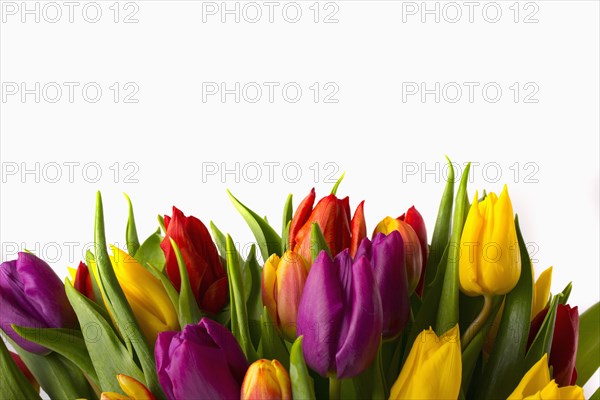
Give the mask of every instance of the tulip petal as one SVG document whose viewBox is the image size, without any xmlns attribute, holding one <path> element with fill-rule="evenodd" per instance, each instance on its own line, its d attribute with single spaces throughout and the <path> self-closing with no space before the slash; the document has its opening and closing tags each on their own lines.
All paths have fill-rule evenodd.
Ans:
<svg viewBox="0 0 600 400">
<path fill-rule="evenodd" d="M 359 246 L 367 234 L 366 227 L 366 223 L 364 215 L 364 201 L 362 201 L 357 207 L 351 221 L 351 236 L 350 255 L 354 258 L 356 253 Z"/>
<path fill-rule="evenodd" d="M 289 248 L 292 249 L 294 248 L 297 242 L 296 238 L 299 231 L 306 223 L 312 211 L 316 195 L 314 187 L 310 192 L 302 201 L 299 205 L 293 217 L 290 225 L 289 236 Z"/>
</svg>

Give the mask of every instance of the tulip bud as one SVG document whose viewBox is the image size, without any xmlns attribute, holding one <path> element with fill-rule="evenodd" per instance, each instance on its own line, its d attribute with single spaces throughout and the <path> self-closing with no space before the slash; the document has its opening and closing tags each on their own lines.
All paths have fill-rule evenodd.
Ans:
<svg viewBox="0 0 600 400">
<path fill-rule="evenodd" d="M 278 400 L 292 400 L 291 382 L 288 374 L 284 367 L 276 360 L 270 361 L 261 358 L 249 366 L 242 384 L 241 395 L 241 400 L 265 400 L 269 399 Z"/>
<path fill-rule="evenodd" d="M 75 278 L 73 282 L 73 285 L 76 290 L 94 302 L 95 298 L 89 269 L 85 263 L 80 262 L 78 267 L 75 273 Z"/>
<path fill-rule="evenodd" d="M 22 348 L 30 352 L 38 354 L 45 354 L 51 352 L 41 345 L 28 341 L 16 333 L 10 325 L 14 325 L 33 328 L 73 328 L 76 324 L 76 316 L 67 298 L 63 283 L 48 264 L 31 253 L 19 252 L 17 260 L 5 262 L 0 265 L 0 326 L 5 333 Z"/>
<path fill-rule="evenodd" d="M 101 395 L 101 400 L 155 400 L 155 398 L 151 392 L 139 381 L 127 375 L 120 374 L 116 376 L 121 388 L 126 395 L 125 396 L 114 392 L 103 392 Z"/>
<path fill-rule="evenodd" d="M 373 238 L 378 232 L 387 235 L 394 231 L 398 231 L 402 237 L 404 248 L 405 266 L 407 275 L 409 295 L 413 293 L 417 287 L 420 279 L 423 268 L 422 252 L 419 238 L 413 228 L 406 222 L 388 216 L 383 219 L 376 227 L 373 234 Z"/>
<path fill-rule="evenodd" d="M 479 202 L 477 192 L 465 222 L 460 242 L 461 254 L 459 261 L 459 281 L 461 290 L 468 296 L 491 295 L 501 295 L 510 292 L 516 285 L 520 276 L 521 262 L 512 206 L 506 185 L 499 198 L 493 193 L 489 193 L 484 200 Z"/>
<path fill-rule="evenodd" d="M 158 378 L 161 386 L 169 400 L 200 399 L 228 399 L 239 398 L 242 383 L 248 366 L 247 361 L 237 341 L 230 331 L 216 322 L 207 318 L 203 318 L 197 325 L 188 325 L 180 332 L 161 332 L 158 337 L 155 348 L 155 354 Z"/>
<path fill-rule="evenodd" d="M 425 272 L 429 250 L 426 226 L 422 216 L 413 205 L 406 213 L 401 215 L 398 219 L 405 222 L 411 226 L 415 232 L 419 240 L 422 258 L 422 266 L 420 278 L 416 291 L 419 296 L 421 296 L 423 291 Z"/>
<path fill-rule="evenodd" d="M 552 267 L 550 267 L 542 272 L 536 281 L 535 281 L 533 293 L 532 311 L 531 318 L 532 320 L 545 308 L 548 302 L 549 298 L 552 279 Z"/>
<path fill-rule="evenodd" d="M 146 338 L 151 346 L 155 343 L 158 333 L 163 331 L 179 329 L 179 320 L 175 309 L 162 283 L 132 257 L 122 250 L 112 246 L 113 256 L 110 257 L 118 281 Z"/>
<path fill-rule="evenodd" d="M 439 338 L 432 329 L 422 331 L 417 337 L 414 343 L 398 377 L 391 390 L 390 399 L 455 399 L 459 397 L 462 375 L 462 358 L 458 325 L 457 325 Z"/>
<path fill-rule="evenodd" d="M 18 355 L 12 352 L 9 352 L 11 357 L 19 369 L 23 374 L 32 386 L 36 392 L 39 392 L 40 386 L 31 372 L 22 360 Z"/>
<path fill-rule="evenodd" d="M 365 238 L 356 252 L 356 258 L 366 256 L 374 270 L 374 276 L 381 297 L 383 321 L 383 329 L 382 334 L 385 339 L 392 339 L 398 336 L 407 323 L 410 312 L 407 277 L 405 266 L 404 249 L 402 238 L 398 231 L 393 231 L 387 236 L 381 233 L 377 234 L 372 242 Z"/>
<path fill-rule="evenodd" d="M 266 261 L 263 269 L 262 286 L 262 299 L 264 304 L 273 323 L 275 323 L 279 331 L 287 340 L 292 341 L 296 340 L 296 324 L 298 308 L 307 276 L 309 267 L 305 260 L 298 254 L 292 251 L 286 251 L 281 258 L 274 254 Z"/>
<path fill-rule="evenodd" d="M 568 305 L 559 304 L 557 310 L 551 347 L 549 364 L 553 367 L 553 375 L 554 379 L 559 386 L 567 386 L 575 384 L 577 378 L 577 374 L 575 366 L 578 345 L 579 323 L 579 316 L 577 307 L 572 308 Z M 528 347 L 530 346 L 542 325 L 549 308 L 545 308 L 532 320 L 528 340 Z"/>
<path fill-rule="evenodd" d="M 222 264 L 215 245 L 205 225 L 198 219 L 192 216 L 187 217 L 177 208 L 173 206 L 173 217 L 165 216 L 164 220 L 166 231 L 165 237 L 161 243 L 161 248 L 165 254 L 167 275 L 175 287 L 179 292 L 181 283 L 177 260 L 170 241 L 171 237 L 180 249 L 188 274 L 191 288 L 200 309 L 211 314 L 216 314 L 227 304 L 228 294 L 228 283 L 226 271 Z"/>
<path fill-rule="evenodd" d="M 578 400 L 583 400 L 584 398 L 582 387 L 574 386 L 559 387 L 555 381 L 550 379 L 547 354 L 544 355 L 524 376 L 519 384 L 507 400 L 523 400 L 528 399 L 551 400 L 561 399 Z"/>
<path fill-rule="evenodd" d="M 297 323 L 298 335 L 303 335 L 303 351 L 306 362 L 311 368 L 323 376 L 336 376 L 340 379 L 356 376 L 368 368 L 374 359 L 379 345 L 383 326 L 381 300 L 369 260 L 363 256 L 353 261 L 349 254 L 349 250 L 344 250 L 332 260 L 325 251 L 321 252 L 310 269 L 299 306 Z"/>
</svg>

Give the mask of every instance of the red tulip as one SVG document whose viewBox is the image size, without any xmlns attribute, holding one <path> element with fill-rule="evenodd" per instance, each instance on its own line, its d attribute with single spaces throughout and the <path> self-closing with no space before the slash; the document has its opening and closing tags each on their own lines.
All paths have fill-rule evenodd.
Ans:
<svg viewBox="0 0 600 400">
<path fill-rule="evenodd" d="M 78 267 L 76 271 L 75 279 L 73 284 L 75 289 L 79 292 L 84 295 L 88 298 L 94 301 L 95 300 L 91 278 L 90 273 L 88 266 L 84 263 L 80 262 Z"/>
<path fill-rule="evenodd" d="M 575 384 L 577 378 L 577 374 L 575 366 L 578 343 L 579 316 L 577 307 L 572 308 L 568 305 L 559 304 L 557 311 L 550 354 L 549 363 L 553 368 L 553 377 L 559 386 L 570 386 Z M 528 349 L 540 329 L 549 308 L 546 308 L 538 313 L 531 323 L 528 341 Z"/>
<path fill-rule="evenodd" d="M 313 188 L 307 197 L 301 202 L 292 219 L 289 234 L 289 248 L 294 250 L 307 260 L 312 260 L 311 251 L 311 229 L 312 223 L 318 223 L 328 246 L 333 256 L 348 248 L 352 249 L 351 254 L 355 253 L 361 241 L 366 235 L 366 229 L 363 210 L 363 202 L 358 207 L 351 221 L 349 198 L 339 199 L 333 194 L 322 198 L 313 209 L 316 194 Z"/>
<path fill-rule="evenodd" d="M 426 227 L 423 218 L 413 205 L 406 213 L 401 215 L 398 219 L 407 223 L 411 226 L 417 235 L 420 243 L 422 258 L 422 267 L 420 279 L 416 291 L 419 296 L 421 296 L 423 290 L 425 271 L 429 251 Z"/>
<path fill-rule="evenodd" d="M 187 270 L 192 291 L 201 310 L 214 314 L 218 313 L 226 304 L 228 296 L 228 282 L 226 272 L 222 264 L 215 245 L 205 225 L 198 219 L 192 216 L 187 217 L 174 206 L 172 219 L 169 215 L 164 217 L 166 233 L 165 237 L 161 243 L 161 247 L 166 257 L 166 270 L 169 278 L 177 290 L 180 290 L 181 282 L 178 265 L 175 254 L 170 242 L 171 238 L 176 242 L 182 254 Z"/>
</svg>

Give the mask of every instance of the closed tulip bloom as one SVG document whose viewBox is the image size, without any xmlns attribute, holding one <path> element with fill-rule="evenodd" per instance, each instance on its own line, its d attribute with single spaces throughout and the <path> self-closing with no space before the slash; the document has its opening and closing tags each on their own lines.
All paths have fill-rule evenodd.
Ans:
<svg viewBox="0 0 600 400">
<path fill-rule="evenodd" d="M 19 369 L 23 374 L 32 386 L 36 392 L 39 392 L 40 386 L 31 372 L 22 360 L 18 355 L 12 352 L 9 352 L 11 357 Z"/>
<path fill-rule="evenodd" d="M 230 331 L 216 322 L 207 318 L 203 318 L 197 325 L 188 325 L 180 332 L 163 332 L 159 334 L 155 349 L 155 355 L 159 382 L 169 400 L 198 399 L 232 399 L 239 398 L 242 383 L 248 366 L 247 361 L 238 343 Z"/>
<path fill-rule="evenodd" d="M 111 260 L 116 276 L 130 306 L 149 344 L 153 345 L 159 332 L 179 329 L 179 323 L 176 311 L 161 282 L 124 251 L 112 246 L 113 255 Z"/>
<path fill-rule="evenodd" d="M 534 287 L 531 319 L 533 320 L 535 316 L 539 314 L 546 306 L 548 302 L 549 298 L 552 279 L 552 267 L 550 267 L 543 271 L 535 282 Z"/>
<path fill-rule="evenodd" d="M 310 193 L 300 204 L 291 221 L 289 235 L 289 248 L 297 252 L 306 260 L 310 262 L 312 258 L 311 251 L 311 228 L 313 223 L 318 223 L 331 253 L 335 256 L 343 250 L 351 247 L 356 249 L 366 233 L 366 226 L 364 221 L 363 202 L 358 206 L 352 221 L 350 215 L 349 198 L 339 199 L 333 194 L 323 198 L 313 207 L 316 195 L 313 188 Z"/>
<path fill-rule="evenodd" d="M 402 237 L 398 231 L 394 231 L 387 236 L 381 233 L 377 234 L 372 242 L 365 238 L 357 251 L 356 258 L 366 256 L 372 266 L 376 283 L 380 293 L 382 306 L 383 326 L 382 334 L 385 339 L 392 339 L 398 336 L 408 321 L 410 309 L 407 278 Z"/>
<path fill-rule="evenodd" d="M 401 215 L 398 219 L 405 222 L 411 226 L 417 235 L 419 240 L 422 258 L 422 266 L 420 278 L 416 290 L 418 295 L 421 296 L 423 289 L 425 272 L 429 251 L 429 250 L 426 226 L 422 216 L 413 205 L 406 213 Z"/>
<path fill-rule="evenodd" d="M 349 254 L 349 250 L 344 250 L 332 260 L 325 251 L 321 251 L 311 268 L 304 288 L 298 312 L 297 326 L 299 335 L 303 335 L 303 351 L 306 362 L 310 367 L 321 375 L 330 377 L 335 376 L 339 379 L 353 377 L 364 371 L 374 360 L 380 341 L 383 325 L 381 299 L 376 284 L 373 270 L 368 259 L 363 256 L 353 261 Z"/>
<path fill-rule="evenodd" d="M 63 282 L 46 262 L 32 254 L 20 251 L 16 260 L 5 262 L 0 265 L 0 327 L 7 335 L 21 347 L 30 352 L 38 354 L 45 354 L 50 352 L 47 348 L 26 340 L 16 333 L 10 325 L 14 325 L 33 328 L 73 328 L 76 324 L 76 316 L 66 296 Z"/>
<path fill-rule="evenodd" d="M 524 376 L 519 384 L 507 400 L 583 400 L 584 396 L 582 388 L 578 386 L 573 386 L 559 387 L 555 381 L 550 379 L 547 354 L 544 355 Z"/>
<path fill-rule="evenodd" d="M 387 235 L 394 231 L 398 231 L 402 237 L 404 248 L 405 265 L 407 274 L 409 294 L 412 294 L 417 288 L 423 269 L 423 261 L 420 240 L 415 231 L 408 223 L 388 216 L 383 219 L 376 227 L 373 233 L 373 237 L 380 232 Z"/>
<path fill-rule="evenodd" d="M 74 274 L 73 285 L 76 290 L 88 298 L 94 301 L 95 299 L 90 272 L 88 267 L 84 262 L 80 262 L 78 267 Z"/>
<path fill-rule="evenodd" d="M 166 231 L 165 237 L 161 243 L 161 247 L 165 254 L 167 275 L 177 290 L 180 290 L 181 280 L 177 260 L 170 241 L 171 237 L 180 249 L 186 266 L 192 291 L 200 309 L 211 314 L 217 314 L 227 304 L 228 294 L 228 283 L 226 271 L 222 264 L 215 245 L 205 225 L 198 219 L 192 216 L 187 217 L 177 208 L 173 206 L 173 217 L 165 216 L 164 220 Z"/>
<path fill-rule="evenodd" d="M 290 378 L 284 367 L 276 360 L 270 361 L 261 358 L 249 366 L 242 384 L 241 395 L 241 400 L 292 400 L 292 392 Z"/>
<path fill-rule="evenodd" d="M 491 295 L 502 295 L 511 291 L 517 283 L 520 276 L 521 262 L 512 206 L 506 186 L 498 198 L 495 193 L 489 193 L 484 200 L 480 202 L 476 193 L 465 223 L 460 241 L 461 253 L 459 261 L 459 281 L 461 290 L 468 296 Z"/>
<path fill-rule="evenodd" d="M 279 331 L 287 340 L 292 341 L 296 340 L 296 324 L 298 309 L 300 302 L 309 267 L 306 261 L 298 254 L 292 251 L 286 251 L 281 258 L 274 253 L 265 263 L 263 269 L 262 282 L 262 298 L 263 302 L 273 323 L 275 323 Z"/>
<path fill-rule="evenodd" d="M 551 347 L 549 363 L 553 368 L 553 375 L 554 379 L 559 386 L 567 386 L 575 384 L 577 378 L 577 374 L 575 366 L 578 345 L 579 325 L 579 316 L 577 307 L 572 308 L 568 305 L 559 304 L 557 310 Z M 532 320 L 528 340 L 528 346 L 530 346 L 538 332 L 549 309 L 545 308 Z"/>
<path fill-rule="evenodd" d="M 398 378 L 391 389 L 390 399 L 402 400 L 407 399 L 457 399 L 460 391 L 462 375 L 462 359 L 458 324 L 439 338 L 432 329 L 422 331 L 417 337 L 404 364 Z"/>
<path fill-rule="evenodd" d="M 112 392 L 103 392 L 101 395 L 101 400 L 155 400 L 155 398 L 149 390 L 139 381 L 127 375 L 120 374 L 116 376 L 119 384 L 125 395 Z"/>
</svg>

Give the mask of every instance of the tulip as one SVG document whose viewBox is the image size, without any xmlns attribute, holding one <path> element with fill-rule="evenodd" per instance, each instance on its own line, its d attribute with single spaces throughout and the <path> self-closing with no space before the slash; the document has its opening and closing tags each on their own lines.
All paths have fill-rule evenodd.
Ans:
<svg viewBox="0 0 600 400">
<path fill-rule="evenodd" d="M 547 354 L 544 355 L 524 376 L 519 384 L 507 400 L 584 400 L 583 389 L 578 386 L 573 386 L 559 387 L 555 381 L 550 379 Z"/>
<path fill-rule="evenodd" d="M 169 400 L 196 399 L 228 399 L 239 398 L 241 387 L 248 365 L 245 357 L 238 343 L 230 331 L 216 322 L 207 318 L 203 318 L 197 325 L 187 325 L 182 332 L 163 332 L 159 334 L 155 348 L 155 355 L 159 382 Z"/>
<path fill-rule="evenodd" d="M 313 223 L 318 223 L 327 244 L 332 255 L 336 255 L 346 248 L 357 249 L 359 244 L 366 235 L 366 225 L 364 219 L 363 202 L 358 206 L 352 219 L 350 217 L 349 198 L 339 199 L 333 194 L 321 199 L 313 209 L 313 205 L 316 197 L 314 187 L 308 196 L 301 202 L 292 219 L 289 232 L 289 248 L 297 252 L 306 260 L 312 260 L 311 249 L 311 228 Z"/>
<path fill-rule="evenodd" d="M 309 267 L 306 261 L 298 254 L 292 251 L 287 251 L 281 258 L 274 253 L 266 262 L 263 269 L 262 282 L 262 300 L 273 323 L 275 323 L 279 331 L 287 340 L 292 341 L 296 340 L 296 323 L 298 310 L 305 282 L 307 278 Z"/>
<path fill-rule="evenodd" d="M 422 216 L 413 205 L 406 213 L 401 215 L 398 219 L 405 222 L 411 226 L 415 232 L 419 240 L 422 258 L 422 266 L 420 278 L 416 291 L 420 297 L 422 294 L 424 284 L 425 270 L 427 262 L 429 250 L 426 226 Z"/>
<path fill-rule="evenodd" d="M 0 265 L 0 326 L 9 337 L 21 347 L 30 352 L 38 354 L 45 354 L 50 352 L 47 348 L 26 340 L 14 331 L 10 324 L 33 328 L 73 328 L 76 324 L 76 316 L 66 296 L 64 284 L 48 264 L 31 253 L 19 252 L 16 260 L 5 262 Z"/>
<path fill-rule="evenodd" d="M 579 323 L 579 316 L 577 307 L 572 308 L 568 305 L 559 304 L 557 310 L 551 347 L 549 364 L 553 367 L 553 375 L 554 379 L 559 386 L 567 386 L 572 385 L 576 382 L 577 374 L 575 366 L 578 343 Z M 531 323 L 528 341 L 528 347 L 531 345 L 541 326 L 548 311 L 548 308 L 545 309 L 538 313 Z"/>
<path fill-rule="evenodd" d="M 394 231 L 398 231 L 402 237 L 404 248 L 405 265 L 407 274 L 409 294 L 412 294 L 416 289 L 420 280 L 423 269 L 423 261 L 420 240 L 415 231 L 408 223 L 388 216 L 383 219 L 376 227 L 373 233 L 373 237 L 380 232 L 387 235 Z"/>
<path fill-rule="evenodd" d="M 461 349 L 458 324 L 439 338 L 432 329 L 422 331 L 417 337 L 412 347 L 398 378 L 392 387 L 390 399 L 457 399 L 460 391 L 462 375 L 462 366 Z"/>
<path fill-rule="evenodd" d="M 129 303 L 142 331 L 150 344 L 154 344 L 159 332 L 180 329 L 176 311 L 162 283 L 124 251 L 112 246 L 113 255 L 111 260 L 116 276 L 128 302 Z"/>
<path fill-rule="evenodd" d="M 19 369 L 23 374 L 32 386 L 36 392 L 39 392 L 40 386 L 31 372 L 22 360 L 18 355 L 12 352 L 9 352 L 11 357 Z"/>
<path fill-rule="evenodd" d="M 512 207 L 506 185 L 499 198 L 493 193 L 489 193 L 485 199 L 480 202 L 476 193 L 463 228 L 462 236 L 460 241 L 461 255 L 459 262 L 459 281 L 461 290 L 468 296 L 490 295 L 502 295 L 511 291 L 517 283 L 520 276 L 521 262 Z"/>
<path fill-rule="evenodd" d="M 299 306 L 297 323 L 298 335 L 303 335 L 303 351 L 306 362 L 311 368 L 323 376 L 345 378 L 356 376 L 366 369 L 374 360 L 380 341 L 383 325 L 381 299 L 376 284 L 373 270 L 368 259 L 364 255 L 353 262 L 348 250 L 344 250 L 332 260 L 325 251 L 321 252 L 310 269 Z"/>
<path fill-rule="evenodd" d="M 90 272 L 88 266 L 84 263 L 80 261 L 78 268 L 72 274 L 72 278 L 74 288 L 79 292 L 88 298 L 94 301 L 95 299 Z"/>
<path fill-rule="evenodd" d="M 535 281 L 533 295 L 532 310 L 531 319 L 533 320 L 535 316 L 539 314 L 547 305 L 549 298 L 550 294 L 550 290 L 552 278 L 552 266 L 541 273 L 537 280 Z"/>
<path fill-rule="evenodd" d="M 271 399 L 292 400 L 292 392 L 290 378 L 284 367 L 276 360 L 271 361 L 263 359 L 260 359 L 249 366 L 242 384 L 241 395 L 241 400 L 264 400 Z"/>
<path fill-rule="evenodd" d="M 382 306 L 383 326 L 382 336 L 386 339 L 392 339 L 398 336 L 408 321 L 410 310 L 407 277 L 405 266 L 404 250 L 402 238 L 397 230 L 387 235 L 377 234 L 372 242 L 367 239 L 363 240 L 357 252 L 356 257 L 366 256 L 372 266 L 376 283 L 380 293 Z"/>
<path fill-rule="evenodd" d="M 101 395 L 101 400 L 155 400 L 155 398 L 149 390 L 139 381 L 127 375 L 120 374 L 116 376 L 121 388 L 126 395 L 125 396 L 114 392 L 103 392 Z"/>
<path fill-rule="evenodd" d="M 191 288 L 200 309 L 211 314 L 217 314 L 226 304 L 228 297 L 228 283 L 226 271 L 222 264 L 216 248 L 206 227 L 200 220 L 192 216 L 187 217 L 177 208 L 173 206 L 173 217 L 165 216 L 164 221 L 166 232 L 165 237 L 161 243 L 161 247 L 165 254 L 167 275 L 175 287 L 179 292 L 181 283 L 178 263 L 170 239 L 174 240 L 181 252 L 188 272 Z"/>
</svg>

